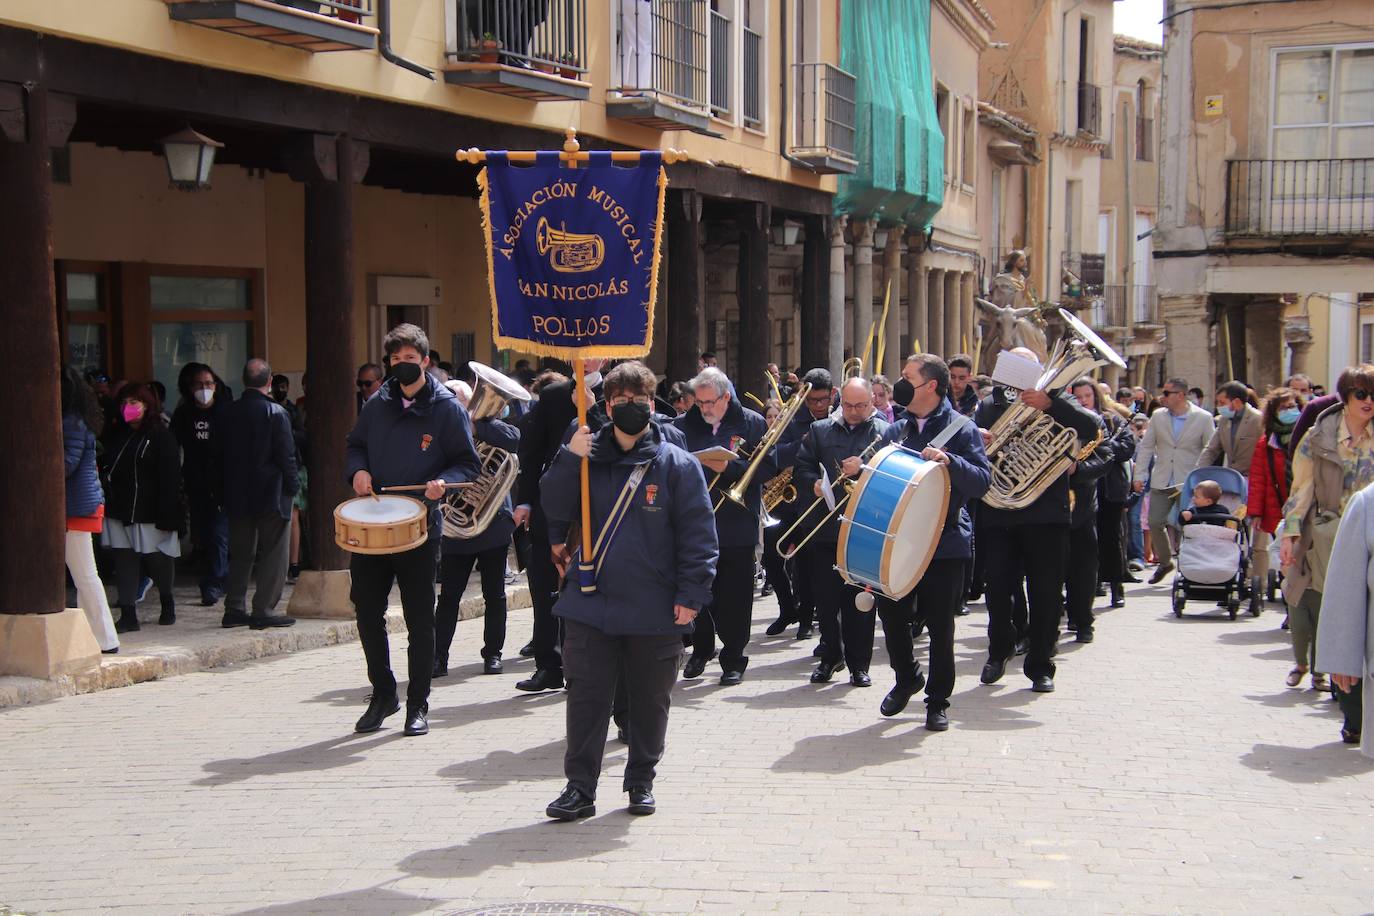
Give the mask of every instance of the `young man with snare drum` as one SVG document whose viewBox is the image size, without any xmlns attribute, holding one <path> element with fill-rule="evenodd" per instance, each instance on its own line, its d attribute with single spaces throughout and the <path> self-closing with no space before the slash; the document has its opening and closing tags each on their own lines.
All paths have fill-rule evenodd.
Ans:
<svg viewBox="0 0 1374 916">
<path fill-rule="evenodd" d="M 444 484 L 474 480 L 481 471 L 473 440 L 471 423 L 453 393 L 429 374 L 429 342 L 424 332 L 413 324 L 400 324 L 388 333 L 383 344 L 390 376 L 364 406 L 347 440 L 347 471 L 354 492 L 361 498 L 389 486 L 428 484 L 423 492 L 428 512 L 428 536 L 422 545 L 399 553 L 351 555 L 352 597 L 373 692 L 368 709 L 355 725 L 359 733 L 379 730 L 384 719 L 399 709 L 396 682 L 390 666 L 385 614 L 392 585 L 398 583 L 408 632 L 408 682 L 405 735 L 420 735 L 428 732 L 427 715 L 435 646 L 435 574 L 441 540 L 440 500 L 445 496 Z"/>
</svg>

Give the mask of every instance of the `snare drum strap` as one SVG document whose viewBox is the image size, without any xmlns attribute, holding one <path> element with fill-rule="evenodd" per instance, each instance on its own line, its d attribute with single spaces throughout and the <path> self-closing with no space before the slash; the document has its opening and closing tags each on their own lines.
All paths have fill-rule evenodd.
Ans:
<svg viewBox="0 0 1374 916">
<path fill-rule="evenodd" d="M 951 411 L 953 415 L 949 424 L 929 443 L 929 447 L 941 449 L 966 425 L 973 422 L 967 417 Z"/>
<path fill-rule="evenodd" d="M 594 545 L 595 561 L 594 580 L 598 577 L 608 550 L 629 510 L 633 502 L 633 498 L 644 478 L 654 462 L 650 460 L 636 466 L 628 477 L 613 506 Z M 574 553 L 569 569 L 575 569 L 581 553 L 580 545 Z"/>
</svg>

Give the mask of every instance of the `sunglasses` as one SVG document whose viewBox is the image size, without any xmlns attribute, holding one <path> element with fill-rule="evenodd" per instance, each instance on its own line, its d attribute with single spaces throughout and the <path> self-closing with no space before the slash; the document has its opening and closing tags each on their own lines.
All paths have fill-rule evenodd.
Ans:
<svg viewBox="0 0 1374 916">
<path fill-rule="evenodd" d="M 1363 401 L 1369 399 L 1372 393 L 1364 389 L 1356 389 L 1350 392 L 1353 397 L 1357 400 Z"/>
</svg>

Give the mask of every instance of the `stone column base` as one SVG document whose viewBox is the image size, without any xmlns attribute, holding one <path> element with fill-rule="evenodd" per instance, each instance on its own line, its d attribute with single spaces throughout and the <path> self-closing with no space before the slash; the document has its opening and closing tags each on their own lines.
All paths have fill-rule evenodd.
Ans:
<svg viewBox="0 0 1374 916">
<path fill-rule="evenodd" d="M 76 674 L 98 668 L 101 660 L 101 652 L 82 610 L 73 607 L 56 614 L 0 614 L 0 675 L 13 675 L 47 679 Z"/>
<path fill-rule="evenodd" d="M 302 618 L 353 619 L 356 613 L 350 597 L 351 577 L 349 570 L 300 570 L 287 610 L 290 616 Z"/>
</svg>

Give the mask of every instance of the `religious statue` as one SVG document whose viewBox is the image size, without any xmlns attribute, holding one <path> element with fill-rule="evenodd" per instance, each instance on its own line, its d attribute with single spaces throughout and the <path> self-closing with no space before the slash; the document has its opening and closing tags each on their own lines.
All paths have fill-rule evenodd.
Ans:
<svg viewBox="0 0 1374 916">
<path fill-rule="evenodd" d="M 1016 250 L 1007 255 L 1003 270 L 991 283 L 991 301 L 976 297 L 975 302 L 982 313 L 984 327 L 978 363 L 986 371 L 990 371 L 1001 351 L 1023 346 L 1036 353 L 1043 363 L 1048 359 L 1048 348 L 1044 331 L 1038 322 L 1039 310 L 1034 303 L 1028 280 L 1028 262 L 1024 251 Z"/>
</svg>

